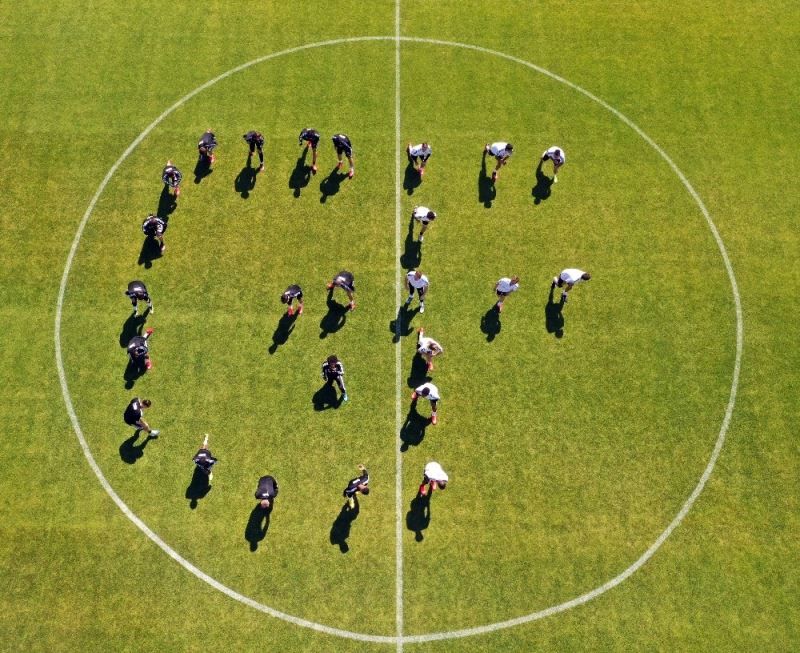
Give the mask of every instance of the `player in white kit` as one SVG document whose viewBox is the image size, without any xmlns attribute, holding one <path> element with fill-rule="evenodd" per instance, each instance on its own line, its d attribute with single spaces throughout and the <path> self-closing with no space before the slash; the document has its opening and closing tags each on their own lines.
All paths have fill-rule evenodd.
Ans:
<svg viewBox="0 0 800 653">
<path fill-rule="evenodd" d="M 497 312 L 502 312 L 503 304 L 506 297 L 519 289 L 519 276 L 515 275 L 510 278 L 505 277 L 500 279 L 495 286 L 495 290 L 498 300 L 496 303 Z"/>
<path fill-rule="evenodd" d="M 437 356 L 443 353 L 443 348 L 438 342 L 431 338 L 424 335 L 424 328 L 418 328 L 418 334 L 417 351 L 427 362 L 427 371 L 433 371 L 434 367 L 432 359 Z"/>
<path fill-rule="evenodd" d="M 415 145 L 409 143 L 407 147 L 407 155 L 410 164 L 415 167 L 421 179 L 423 177 L 427 160 L 429 159 L 432 153 L 432 149 L 428 143 L 423 143 Z"/>
<path fill-rule="evenodd" d="M 419 397 L 427 399 L 431 402 L 431 408 L 432 412 L 431 421 L 432 425 L 437 425 L 438 421 L 437 413 L 438 403 L 440 399 L 438 388 L 432 383 L 428 382 L 414 389 L 411 396 L 412 402 L 416 402 Z"/>
<path fill-rule="evenodd" d="M 404 305 L 408 307 L 413 299 L 415 290 L 418 294 L 420 303 L 419 312 L 424 314 L 425 308 L 424 302 L 429 286 L 429 281 L 427 277 L 418 270 L 410 270 L 407 274 L 407 285 L 409 293 Z"/>
<path fill-rule="evenodd" d="M 541 166 L 545 162 L 549 160 L 553 162 L 553 183 L 557 183 L 557 174 L 561 166 L 565 163 L 566 159 L 564 151 L 557 146 L 552 146 L 543 153 L 539 166 Z"/>
<path fill-rule="evenodd" d="M 438 462 L 432 461 L 426 464 L 424 468 L 423 482 L 419 487 L 419 495 L 426 496 L 437 489 L 445 490 L 449 480 L 449 476 Z"/>
<path fill-rule="evenodd" d="M 436 219 L 437 215 L 435 212 L 424 206 L 415 206 L 412 213 L 412 218 L 422 225 L 418 240 L 421 243 L 424 239 L 424 234 L 427 230 L 430 223 Z"/>
<path fill-rule="evenodd" d="M 566 289 L 562 290 L 561 301 L 566 302 L 568 298 L 568 292 L 578 283 L 590 280 L 592 276 L 588 273 L 576 268 L 569 268 L 563 270 L 558 277 L 553 277 L 551 287 L 552 288 L 558 287 L 563 289 L 566 284 Z"/>
<path fill-rule="evenodd" d="M 513 153 L 513 146 L 511 143 L 503 142 L 495 142 L 490 144 L 486 143 L 484 150 L 484 156 L 489 153 L 496 158 L 496 167 L 492 174 L 492 182 L 496 181 L 499 175 L 499 171 L 501 167 L 507 164 L 508 160 Z"/>
</svg>

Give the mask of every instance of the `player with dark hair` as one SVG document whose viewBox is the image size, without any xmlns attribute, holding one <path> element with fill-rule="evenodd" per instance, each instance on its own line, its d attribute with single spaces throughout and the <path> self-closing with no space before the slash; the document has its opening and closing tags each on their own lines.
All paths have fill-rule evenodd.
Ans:
<svg viewBox="0 0 800 653">
<path fill-rule="evenodd" d="M 261 508 L 265 509 L 271 509 L 278 494 L 278 485 L 276 480 L 271 475 L 267 475 L 260 478 L 259 480 L 257 489 L 255 493 L 255 498 L 259 500 Z"/>
<path fill-rule="evenodd" d="M 404 306 L 408 307 L 413 299 L 415 290 L 419 298 L 419 313 L 425 313 L 425 306 L 424 302 L 426 297 L 429 286 L 429 281 L 427 277 L 418 270 L 411 270 L 406 274 L 407 286 L 409 294 L 405 302 Z"/>
<path fill-rule="evenodd" d="M 298 285 L 295 284 L 288 286 L 281 296 L 281 302 L 287 305 L 287 314 L 291 317 L 294 313 L 292 302 L 296 299 L 298 304 L 297 311 L 297 316 L 302 315 L 304 309 L 303 300 L 303 295 L 301 287 Z"/>
<path fill-rule="evenodd" d="M 354 283 L 354 276 L 350 271 L 343 270 L 338 273 L 326 286 L 328 290 L 332 291 L 336 287 L 343 289 L 347 294 L 349 301 L 349 305 L 348 306 L 351 311 L 356 308 L 354 297 L 355 290 Z"/>
<path fill-rule="evenodd" d="M 129 283 L 124 295 L 128 296 L 132 304 L 134 316 L 138 315 L 138 301 L 144 301 L 147 303 L 149 311 L 152 315 L 154 311 L 152 300 L 144 283 L 139 280 L 134 280 Z"/>
<path fill-rule="evenodd" d="M 351 142 L 348 136 L 344 134 L 337 134 L 332 137 L 332 141 L 336 151 L 338 160 L 337 169 L 341 168 L 343 161 L 343 155 L 347 157 L 350 167 L 347 176 L 351 179 L 354 175 L 354 171 L 353 150 Z"/>
<path fill-rule="evenodd" d="M 543 153 L 539 166 L 541 168 L 542 164 L 550 159 L 553 163 L 553 183 L 557 183 L 557 174 L 560 167 L 564 164 L 566 159 L 564 151 L 560 148 L 556 146 L 552 146 Z"/>
<path fill-rule="evenodd" d="M 173 165 L 172 161 L 168 160 L 162 172 L 162 180 L 165 185 L 174 191 L 174 196 L 177 198 L 180 194 L 180 186 L 183 176 L 181 171 L 177 167 Z"/>
<path fill-rule="evenodd" d="M 427 399 L 431 402 L 431 408 L 432 412 L 431 421 L 432 425 L 437 425 L 438 421 L 437 413 L 438 403 L 440 399 L 438 388 L 432 383 L 428 382 L 414 389 L 411 396 L 412 402 L 416 402 L 419 397 Z"/>
<path fill-rule="evenodd" d="M 424 174 L 426 163 L 432 153 L 432 149 L 428 143 L 424 142 L 416 145 L 409 143 L 407 147 L 407 155 L 410 164 L 416 168 L 421 179 Z M 420 166 L 417 168 L 417 162 Z"/>
<path fill-rule="evenodd" d="M 495 285 L 495 292 L 498 299 L 495 305 L 498 312 L 502 312 L 504 300 L 512 293 L 519 289 L 519 276 L 515 275 L 509 278 L 503 276 Z"/>
<path fill-rule="evenodd" d="M 573 288 L 575 284 L 592 279 L 590 273 L 577 269 L 564 269 L 559 276 L 552 279 L 551 288 L 557 287 L 562 288 L 566 285 L 566 289 L 562 290 L 561 301 L 564 304 L 568 299 L 568 292 Z"/>
<path fill-rule="evenodd" d="M 151 213 L 145 219 L 142 224 L 142 230 L 146 237 L 152 238 L 158 242 L 161 253 L 166 249 L 163 236 L 167 228 L 167 220 Z"/>
<path fill-rule="evenodd" d="M 424 468 L 423 481 L 418 491 L 421 496 L 426 496 L 437 489 L 445 490 L 449 479 L 449 477 L 438 462 L 431 461 L 426 464 Z"/>
<path fill-rule="evenodd" d="M 312 151 L 312 161 L 311 170 L 313 174 L 317 174 L 317 150 L 320 139 L 320 135 L 317 130 L 310 128 L 304 128 L 299 135 L 298 141 L 300 146 L 310 147 Z"/>
<path fill-rule="evenodd" d="M 418 241 L 422 243 L 424 239 L 424 234 L 428 228 L 429 224 L 436 219 L 437 215 L 435 212 L 424 206 L 415 206 L 412 212 L 412 218 L 422 225 L 419 235 Z"/>
<path fill-rule="evenodd" d="M 417 353 L 426 360 L 428 371 L 433 371 L 434 367 L 433 362 L 433 358 L 443 353 L 443 348 L 438 342 L 431 338 L 424 335 L 424 328 L 420 327 L 418 331 Z"/>
<path fill-rule="evenodd" d="M 343 494 L 346 500 L 346 504 L 351 510 L 355 509 L 357 502 L 357 494 L 361 493 L 365 496 L 369 494 L 370 490 L 368 486 L 370 479 L 368 471 L 362 463 L 357 466 L 360 473 L 358 477 L 354 478 L 349 481 L 348 486 L 344 489 Z"/>
<path fill-rule="evenodd" d="M 492 182 L 496 181 L 499 175 L 499 171 L 501 167 L 507 164 L 508 160 L 513 153 L 513 146 L 511 143 L 503 142 L 495 142 L 490 144 L 486 143 L 484 150 L 484 156 L 489 153 L 496 158 L 496 165 L 495 169 L 492 173 Z"/>
<path fill-rule="evenodd" d="M 209 168 L 216 160 L 216 155 L 213 153 L 217 146 L 217 141 L 215 135 L 210 127 L 201 137 L 197 144 L 200 163 Z"/>
<path fill-rule="evenodd" d="M 249 152 L 247 162 L 249 168 L 251 161 L 254 152 L 257 150 L 260 163 L 258 171 L 264 171 L 264 159 L 263 148 L 265 141 L 264 135 L 257 131 L 249 131 L 243 135 L 243 138 L 249 147 Z"/>
<path fill-rule="evenodd" d="M 338 386 L 342 394 L 342 401 L 347 402 L 349 398 L 344 383 L 344 369 L 343 365 L 336 355 L 331 355 L 322 363 L 321 370 L 323 380 L 329 385 L 335 382 Z"/>
<path fill-rule="evenodd" d="M 217 463 L 217 459 L 211 453 L 208 447 L 209 434 L 205 434 L 203 442 L 196 454 L 192 459 L 197 468 L 207 475 L 209 481 L 213 480 L 212 468 Z"/>
<path fill-rule="evenodd" d="M 152 368 L 152 363 L 149 353 L 149 346 L 148 341 L 153 332 L 153 328 L 147 328 L 144 336 L 138 335 L 131 338 L 127 346 L 127 352 L 131 363 L 136 369 L 140 373 Z"/>
<path fill-rule="evenodd" d="M 126 424 L 130 426 L 134 426 L 139 430 L 143 430 L 150 435 L 155 437 L 159 435 L 160 431 L 151 428 L 144 418 L 143 415 L 145 408 L 150 408 L 152 402 L 148 399 L 141 399 L 134 397 L 126 408 L 123 417 Z"/>
</svg>

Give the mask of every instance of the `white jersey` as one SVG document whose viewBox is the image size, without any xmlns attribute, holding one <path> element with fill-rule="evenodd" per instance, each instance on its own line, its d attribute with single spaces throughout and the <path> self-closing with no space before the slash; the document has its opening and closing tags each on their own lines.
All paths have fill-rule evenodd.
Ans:
<svg viewBox="0 0 800 653">
<path fill-rule="evenodd" d="M 560 166 L 564 164 L 566 160 L 565 151 L 557 146 L 552 146 L 546 150 L 543 154 L 543 158 L 547 155 L 556 164 Z"/>
<path fill-rule="evenodd" d="M 438 462 L 431 461 L 426 464 L 424 468 L 424 475 L 429 480 L 440 482 L 449 482 L 449 477 Z"/>
<path fill-rule="evenodd" d="M 506 157 L 511 156 L 512 152 L 507 150 L 508 144 L 507 142 L 495 142 L 490 145 L 490 151 L 493 156 L 498 157 Z"/>
<path fill-rule="evenodd" d="M 431 338 L 422 336 L 418 339 L 418 352 L 421 354 L 434 354 L 443 352 L 443 347 L 438 342 Z"/>
<path fill-rule="evenodd" d="M 501 278 L 497 283 L 496 288 L 497 292 L 500 292 L 505 294 L 509 294 L 519 289 L 519 283 L 512 283 L 510 278 Z"/>
<path fill-rule="evenodd" d="M 427 158 L 431 155 L 432 151 L 431 147 L 427 144 L 417 144 L 409 147 L 409 153 L 411 156 Z"/>
<path fill-rule="evenodd" d="M 439 392 L 438 388 L 432 383 L 428 382 L 416 388 L 415 391 L 419 396 L 422 396 L 421 393 L 425 388 L 429 388 L 429 394 L 426 398 L 431 401 L 437 401 L 440 399 Z"/>
<path fill-rule="evenodd" d="M 419 279 L 416 279 L 415 276 L 416 272 L 412 270 L 407 275 L 407 280 L 410 286 L 416 289 L 421 289 L 426 290 L 429 285 L 429 280 L 425 275 L 421 275 Z"/>
<path fill-rule="evenodd" d="M 579 282 L 583 281 L 582 277 L 585 272 L 579 269 L 564 269 L 560 274 L 560 279 L 563 281 L 573 285 Z"/>
<path fill-rule="evenodd" d="M 427 215 L 432 212 L 428 207 L 423 206 L 419 206 L 414 208 L 412 215 L 413 218 L 423 224 L 428 224 L 431 220 Z"/>
</svg>

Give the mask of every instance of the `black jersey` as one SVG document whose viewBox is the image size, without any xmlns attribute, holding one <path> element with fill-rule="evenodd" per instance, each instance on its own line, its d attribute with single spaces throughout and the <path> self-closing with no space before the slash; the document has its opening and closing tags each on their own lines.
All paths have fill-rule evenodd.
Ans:
<svg viewBox="0 0 800 653">
<path fill-rule="evenodd" d="M 327 360 L 321 365 L 322 378 L 327 381 L 332 381 L 344 376 L 344 368 L 342 363 L 338 360 L 332 367 Z"/>
<path fill-rule="evenodd" d="M 142 230 L 144 234 L 151 237 L 162 236 L 167 228 L 167 223 L 165 219 L 151 214 L 142 222 Z"/>
<path fill-rule="evenodd" d="M 264 147 L 265 140 L 264 136 L 260 132 L 254 131 L 250 131 L 243 135 L 243 139 L 250 145 L 260 148 Z"/>
<path fill-rule="evenodd" d="M 172 188 L 179 186 L 182 180 L 183 176 L 180 170 L 173 165 L 166 165 L 162 172 L 162 182 Z"/>
<path fill-rule="evenodd" d="M 342 270 L 334 278 L 334 283 L 351 292 L 355 292 L 354 283 L 354 275 L 350 272 Z"/>
<path fill-rule="evenodd" d="M 332 137 L 332 141 L 338 153 L 339 152 L 344 152 L 348 157 L 352 155 L 352 145 L 350 140 L 348 136 L 344 134 L 337 134 Z"/>
<path fill-rule="evenodd" d="M 143 418 L 143 409 L 140 401 L 138 397 L 136 397 L 130 402 L 125 411 L 123 418 L 126 424 L 131 425 L 136 425 L 137 422 Z"/>
<path fill-rule="evenodd" d="M 260 500 L 267 499 L 271 500 L 277 497 L 278 493 L 278 485 L 275 479 L 271 476 L 267 475 L 260 478 L 257 489 L 255 493 L 255 498 Z"/>
<path fill-rule="evenodd" d="M 205 132 L 202 136 L 198 143 L 198 149 L 200 153 L 205 154 L 209 154 L 216 148 L 217 144 L 216 138 L 213 132 Z"/>
<path fill-rule="evenodd" d="M 147 355 L 149 351 L 149 346 L 146 338 L 142 336 L 135 336 L 128 342 L 127 349 L 128 355 L 133 359 L 138 359 Z"/>
<path fill-rule="evenodd" d="M 216 464 L 217 460 L 207 448 L 200 448 L 193 458 L 193 460 L 197 467 L 207 474 L 211 473 L 211 468 Z"/>
<path fill-rule="evenodd" d="M 283 303 L 287 303 L 292 300 L 295 299 L 301 300 L 303 297 L 302 288 L 298 285 L 295 284 L 288 286 L 282 295 L 282 299 Z"/>
<path fill-rule="evenodd" d="M 129 298 L 148 301 L 149 297 L 147 289 L 143 282 L 139 280 L 129 282 L 127 291 L 125 293 Z"/>
<path fill-rule="evenodd" d="M 301 145 L 305 142 L 309 142 L 312 148 L 316 149 L 320 139 L 320 135 L 318 131 L 313 129 L 307 128 L 301 131 L 299 137 L 299 145 Z"/>
<path fill-rule="evenodd" d="M 370 479 L 369 476 L 368 470 L 364 469 L 360 477 L 351 479 L 343 492 L 343 496 L 350 498 L 356 494 L 360 485 L 368 485 Z"/>
</svg>

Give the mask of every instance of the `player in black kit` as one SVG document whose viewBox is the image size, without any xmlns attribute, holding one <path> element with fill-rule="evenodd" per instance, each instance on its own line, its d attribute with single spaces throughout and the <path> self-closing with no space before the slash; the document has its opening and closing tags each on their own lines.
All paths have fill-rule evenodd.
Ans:
<svg viewBox="0 0 800 653">
<path fill-rule="evenodd" d="M 167 228 L 167 220 L 153 214 L 149 214 L 142 223 L 142 230 L 146 237 L 155 239 L 159 244 L 160 251 L 163 252 L 166 246 L 164 242 L 163 235 Z"/>
<path fill-rule="evenodd" d="M 264 509 L 269 509 L 273 506 L 274 501 L 278 494 L 278 485 L 275 479 L 271 476 L 267 475 L 260 478 L 257 489 L 255 493 L 255 498 L 260 500 L 260 506 Z"/>
<path fill-rule="evenodd" d="M 139 373 L 151 369 L 152 365 L 149 354 L 149 346 L 148 341 L 153 332 L 153 328 L 147 328 L 144 336 L 138 335 L 131 338 L 127 346 L 127 351 L 131 363 Z"/>
<path fill-rule="evenodd" d="M 177 167 L 173 165 L 172 161 L 168 160 L 162 172 L 162 180 L 165 185 L 171 189 L 172 189 L 176 198 L 180 195 L 180 186 L 183 176 L 181 172 Z"/>
<path fill-rule="evenodd" d="M 343 365 L 335 355 L 331 355 L 323 362 L 321 370 L 323 379 L 329 385 L 335 382 L 338 386 L 342 394 L 342 401 L 347 402 L 349 398 L 345 386 L 343 378 L 344 374 L 344 370 Z"/>
<path fill-rule="evenodd" d="M 209 435 L 205 434 L 203 442 L 199 450 L 192 459 L 196 466 L 207 476 L 209 481 L 213 480 L 212 467 L 217 463 L 217 459 L 213 456 L 208 448 L 208 443 Z"/>
<path fill-rule="evenodd" d="M 327 289 L 331 291 L 336 287 L 342 288 L 347 294 L 349 300 L 349 304 L 348 306 L 351 311 L 355 309 L 356 305 L 354 299 L 355 288 L 354 287 L 354 275 L 350 272 L 343 270 L 336 275 L 327 285 Z"/>
<path fill-rule="evenodd" d="M 138 315 L 138 301 L 144 301 L 147 303 L 150 314 L 154 312 L 152 301 L 145 285 L 141 280 L 134 280 L 129 283 L 124 295 L 128 296 L 132 304 L 134 316 Z"/>
<path fill-rule="evenodd" d="M 258 171 L 264 171 L 264 162 L 263 147 L 265 142 L 265 138 L 260 132 L 254 131 L 250 131 L 243 135 L 243 138 L 249 147 L 249 151 L 247 163 L 249 168 L 251 161 L 254 152 L 257 150 L 260 163 Z"/>
<path fill-rule="evenodd" d="M 332 137 L 332 141 L 336 151 L 338 160 L 337 169 L 341 168 L 343 161 L 342 157 L 344 154 L 347 158 L 350 166 L 347 176 L 351 179 L 354 175 L 353 149 L 351 142 L 348 136 L 344 134 L 337 134 Z"/>
<path fill-rule="evenodd" d="M 356 494 L 360 492 L 366 496 L 370 491 L 368 486 L 370 478 L 368 471 L 363 464 L 359 464 L 358 469 L 360 473 L 358 477 L 351 479 L 343 492 L 343 495 L 347 501 L 347 505 L 351 510 L 355 509 L 357 500 Z"/>
<path fill-rule="evenodd" d="M 134 426 L 139 430 L 143 430 L 150 435 L 154 436 L 158 436 L 161 431 L 152 429 L 143 417 L 144 409 L 151 407 L 151 401 L 148 399 L 141 399 L 134 397 L 126 408 L 123 417 L 126 424 L 130 426 Z"/>
<path fill-rule="evenodd" d="M 291 285 L 281 294 L 281 302 L 287 305 L 287 315 L 291 317 L 294 313 L 292 303 L 295 299 L 298 302 L 297 315 L 302 315 L 304 309 L 303 300 L 303 295 L 301 287 L 298 285 Z"/>
<path fill-rule="evenodd" d="M 305 143 L 306 148 L 310 147 L 312 151 L 312 161 L 311 170 L 313 174 L 317 174 L 317 149 L 320 138 L 320 134 L 317 130 L 309 128 L 305 128 L 300 133 L 298 141 L 301 147 Z"/>
<path fill-rule="evenodd" d="M 216 155 L 212 154 L 217 145 L 217 141 L 213 132 L 210 127 L 201 137 L 197 145 L 200 162 L 199 162 L 209 168 L 216 160 Z"/>
</svg>

